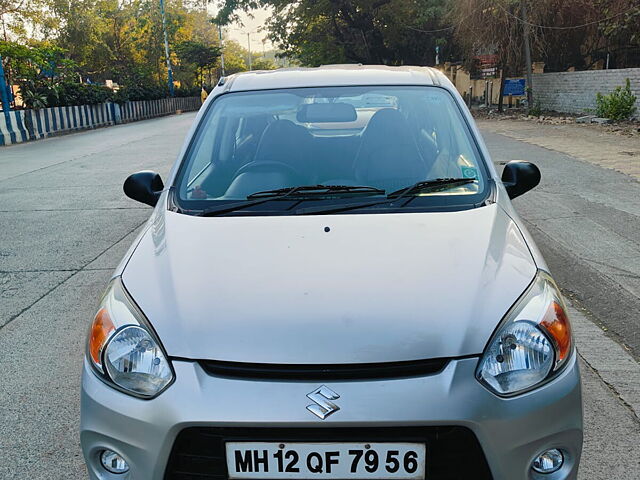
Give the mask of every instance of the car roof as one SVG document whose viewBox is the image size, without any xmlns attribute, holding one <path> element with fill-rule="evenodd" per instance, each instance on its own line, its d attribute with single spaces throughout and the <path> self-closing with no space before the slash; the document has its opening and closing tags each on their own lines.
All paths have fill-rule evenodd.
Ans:
<svg viewBox="0 0 640 480">
<path fill-rule="evenodd" d="M 356 65 L 330 65 L 312 68 L 286 68 L 274 70 L 254 71 L 240 73 L 221 80 L 224 90 L 230 92 L 286 88 L 367 85 L 438 85 L 449 89 L 453 88 L 449 81 L 443 73 L 436 69 L 428 67 L 406 66 L 395 67 L 376 65 Z"/>
</svg>

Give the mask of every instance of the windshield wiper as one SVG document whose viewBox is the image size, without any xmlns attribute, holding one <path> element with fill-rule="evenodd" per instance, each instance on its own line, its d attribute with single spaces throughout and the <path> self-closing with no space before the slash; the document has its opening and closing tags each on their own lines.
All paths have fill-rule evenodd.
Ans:
<svg viewBox="0 0 640 480">
<path fill-rule="evenodd" d="M 299 197 L 299 194 L 319 196 L 327 194 L 340 194 L 344 193 L 355 194 L 374 194 L 381 195 L 386 193 L 386 191 L 375 187 L 367 186 L 332 185 L 320 185 L 313 185 L 281 188 L 274 190 L 267 190 L 253 193 L 246 198 L 249 199 L 271 197 L 278 194 L 287 193 L 293 196 Z"/>
<path fill-rule="evenodd" d="M 310 207 L 297 210 L 296 214 L 304 215 L 309 214 L 322 214 L 337 213 L 354 209 L 368 207 L 377 205 L 393 203 L 410 196 L 425 193 L 435 192 L 477 181 L 475 178 L 440 178 L 431 180 L 421 181 L 393 192 L 389 194 L 385 200 L 345 204 L 328 207 Z"/>
<path fill-rule="evenodd" d="M 262 204 L 272 200 L 279 200 L 287 198 L 293 198 L 298 199 L 302 198 L 296 194 L 304 192 L 303 198 L 317 193 L 321 194 L 348 193 L 384 194 L 384 190 L 366 186 L 329 186 L 319 185 L 311 186 L 303 185 L 305 186 L 289 187 L 279 189 L 256 192 L 247 196 L 247 200 L 206 209 L 199 213 L 199 216 L 214 216 Z"/>
<path fill-rule="evenodd" d="M 471 183 L 477 180 L 474 178 L 440 178 L 431 180 L 421 181 L 409 186 L 390 193 L 388 196 L 390 198 L 395 197 L 400 198 L 412 194 L 429 193 L 447 189 L 452 187 Z"/>
</svg>

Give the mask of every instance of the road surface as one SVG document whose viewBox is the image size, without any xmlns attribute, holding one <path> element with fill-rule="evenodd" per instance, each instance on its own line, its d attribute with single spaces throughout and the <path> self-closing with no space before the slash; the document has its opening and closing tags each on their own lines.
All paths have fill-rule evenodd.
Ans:
<svg viewBox="0 0 640 480">
<path fill-rule="evenodd" d="M 195 114 L 184 114 L 66 136 L 0 149 L 0 352 L 0 480 L 81 479 L 87 476 L 78 443 L 79 379 L 87 329 L 106 281 L 151 211 L 123 196 L 121 184 L 130 172 L 148 168 L 160 172 L 165 178 Z M 621 287 L 603 282 L 599 263 L 588 263 L 593 278 L 579 278 L 585 271 L 582 250 L 593 250 L 610 259 L 626 254 L 629 263 L 640 261 L 630 250 L 620 250 L 620 244 L 637 252 L 637 214 L 623 209 L 628 195 L 640 199 L 640 186 L 616 173 L 499 135 L 487 133 L 487 140 L 498 162 L 513 158 L 528 158 L 541 164 L 545 180 L 540 189 L 516 202 L 565 290 L 580 298 L 579 308 L 587 307 L 594 320 L 616 328 L 617 341 L 637 342 L 639 318 L 621 316 L 625 305 L 614 305 Z M 586 440 L 581 480 L 640 479 L 640 394 L 640 368 L 632 356 L 581 313 L 574 311 L 573 319 L 583 363 L 585 398 Z M 560 190 L 567 197 L 578 190 L 591 191 L 593 196 L 618 198 L 620 209 L 614 214 L 589 205 L 567 209 L 567 202 L 558 200 Z M 575 225 L 593 220 L 628 223 L 627 243 L 612 245 L 601 243 L 607 227 L 575 231 Z M 606 315 L 589 303 L 591 282 L 612 298 Z M 575 253 L 569 256 L 566 246 L 576 245 Z M 617 197 L 620 189 L 607 186 L 622 185 L 623 197 Z"/>
</svg>

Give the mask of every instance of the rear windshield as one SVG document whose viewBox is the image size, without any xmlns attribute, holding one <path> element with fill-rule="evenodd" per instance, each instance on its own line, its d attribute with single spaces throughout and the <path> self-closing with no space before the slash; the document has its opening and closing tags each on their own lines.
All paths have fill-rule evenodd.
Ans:
<svg viewBox="0 0 640 480">
<path fill-rule="evenodd" d="M 202 119 L 176 179 L 176 203 L 185 210 L 195 211 L 227 202 L 245 200 L 253 194 L 290 187 L 316 185 L 365 186 L 379 189 L 370 196 L 382 197 L 421 181 L 445 178 L 469 178 L 474 180 L 448 188 L 428 190 L 411 197 L 420 197 L 412 206 L 447 205 L 468 205 L 476 203 L 486 196 L 487 176 L 473 138 L 452 96 L 444 89 L 437 87 L 372 87 L 355 87 L 303 88 L 230 93 L 222 95 L 215 100 Z M 284 213 L 291 206 L 284 202 L 272 202 L 268 207 L 261 205 L 259 210 Z M 315 193 L 308 201 L 344 201 L 348 193 L 328 198 Z M 246 215 L 251 208 L 240 212 Z"/>
</svg>

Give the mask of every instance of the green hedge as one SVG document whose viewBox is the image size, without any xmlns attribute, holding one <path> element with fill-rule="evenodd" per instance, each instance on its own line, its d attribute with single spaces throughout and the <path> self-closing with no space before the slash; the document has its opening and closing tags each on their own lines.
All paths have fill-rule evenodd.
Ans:
<svg viewBox="0 0 640 480">
<path fill-rule="evenodd" d="M 36 108 L 62 106 L 89 105 L 101 103 L 109 101 L 119 103 L 123 103 L 127 101 L 152 100 L 160 99 L 169 97 L 168 88 L 164 87 L 135 85 L 122 87 L 117 91 L 101 85 L 65 82 L 54 85 L 40 85 L 36 87 L 31 83 L 21 85 L 22 96 L 25 101 L 27 107 Z M 178 97 L 200 96 L 200 88 L 175 88 L 174 95 Z"/>
</svg>

